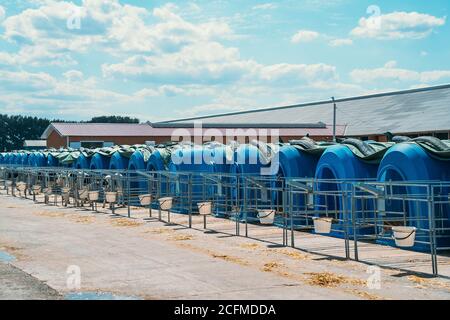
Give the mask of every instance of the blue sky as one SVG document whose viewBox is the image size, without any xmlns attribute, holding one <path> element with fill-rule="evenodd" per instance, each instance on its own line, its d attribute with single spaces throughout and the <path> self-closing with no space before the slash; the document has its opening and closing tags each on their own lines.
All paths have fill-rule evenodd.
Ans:
<svg viewBox="0 0 450 320">
<path fill-rule="evenodd" d="M 32 115 L 71 120 L 89 119 L 93 116 L 109 114 L 135 116 L 144 121 L 152 121 L 275 106 L 342 97 L 450 83 L 449 2 L 444 0 L 418 1 L 381 0 L 377 1 L 347 0 L 226 1 L 222 0 L 180 1 L 94 0 L 72 1 L 35 0 L 23 1 L 4 0 L 0 4 L 0 113 Z"/>
</svg>

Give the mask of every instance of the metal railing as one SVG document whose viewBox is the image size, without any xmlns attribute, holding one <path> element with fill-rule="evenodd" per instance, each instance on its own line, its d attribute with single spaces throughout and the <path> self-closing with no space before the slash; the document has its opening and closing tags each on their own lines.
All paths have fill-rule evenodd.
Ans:
<svg viewBox="0 0 450 320">
<path fill-rule="evenodd" d="M 102 170 L 83 170 L 67 168 L 35 168 L 3 165 L 0 169 L 0 188 L 6 189 L 8 195 L 32 198 L 36 202 L 42 201 L 46 204 L 81 207 L 89 204 L 92 210 L 97 211 L 97 203 L 103 203 L 103 208 L 115 214 L 118 209 L 126 209 L 127 216 L 131 218 L 136 210 L 148 209 L 149 218 L 154 218 L 153 211 L 158 210 L 158 220 L 163 221 L 163 215 L 167 214 L 167 223 L 171 220 L 171 214 L 182 214 L 188 217 L 188 226 L 192 228 L 192 218 L 200 213 L 201 204 L 210 204 L 210 214 L 216 218 L 229 219 L 235 223 L 236 235 L 241 235 L 240 227 L 245 226 L 245 236 L 249 238 L 249 225 L 277 226 L 281 229 L 283 245 L 303 249 L 296 242 L 296 236 L 304 232 L 313 232 L 343 239 L 343 251 L 346 259 L 354 259 L 362 262 L 360 242 L 373 243 L 423 252 L 430 254 L 433 275 L 438 276 L 438 252 L 450 250 L 450 182 L 431 181 L 409 182 L 392 182 L 301 179 L 296 178 L 286 179 L 275 176 L 241 175 L 226 173 L 194 172 L 163 172 Z M 318 223 L 329 224 L 326 232 L 317 228 Z M 204 225 L 206 229 L 206 215 L 203 211 Z"/>
</svg>

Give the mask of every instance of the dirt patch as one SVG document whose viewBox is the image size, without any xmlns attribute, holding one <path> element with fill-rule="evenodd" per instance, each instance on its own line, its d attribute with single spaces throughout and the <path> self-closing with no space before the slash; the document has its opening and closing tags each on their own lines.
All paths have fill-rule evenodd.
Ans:
<svg viewBox="0 0 450 320">
<path fill-rule="evenodd" d="M 138 221 L 137 221 L 126 218 L 119 218 L 117 219 L 112 219 L 111 222 L 112 225 L 118 227 L 138 227 L 144 224 L 143 223 Z"/>
</svg>

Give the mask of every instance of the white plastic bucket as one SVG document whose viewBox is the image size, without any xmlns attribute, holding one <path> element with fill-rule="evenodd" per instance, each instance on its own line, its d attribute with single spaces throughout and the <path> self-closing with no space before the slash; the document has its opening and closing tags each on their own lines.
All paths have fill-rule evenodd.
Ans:
<svg viewBox="0 0 450 320">
<path fill-rule="evenodd" d="M 33 188 L 32 189 L 33 193 L 37 195 L 40 194 L 41 190 L 42 189 L 40 185 L 35 185 L 31 187 Z"/>
<path fill-rule="evenodd" d="M 333 219 L 332 218 L 322 217 L 313 217 L 314 227 L 315 233 L 322 234 L 329 234 L 331 231 L 332 223 Z"/>
<path fill-rule="evenodd" d="M 139 200 L 141 205 L 143 206 L 147 206 L 151 204 L 152 200 L 152 195 L 150 194 L 142 194 L 144 195 L 139 195 Z"/>
<path fill-rule="evenodd" d="M 274 223 L 275 215 L 275 210 L 259 210 L 258 213 L 258 217 L 260 221 L 261 224 L 266 225 L 271 225 Z"/>
<path fill-rule="evenodd" d="M 115 203 L 117 200 L 117 192 L 106 192 L 105 194 L 106 198 L 106 202 L 111 203 Z"/>
<path fill-rule="evenodd" d="M 393 227 L 392 226 L 393 236 L 394 239 L 397 247 L 413 247 L 414 245 L 416 234 L 417 228 L 413 227 L 397 226 Z"/>
<path fill-rule="evenodd" d="M 117 200 L 117 192 L 106 192 L 105 194 L 106 198 L 106 202 L 111 203 L 115 203 Z"/>
<path fill-rule="evenodd" d="M 88 193 L 88 197 L 89 201 L 98 201 L 99 197 L 99 191 L 91 191 L 89 192 Z"/>
<path fill-rule="evenodd" d="M 173 202 L 173 198 L 171 197 L 164 197 L 166 198 L 161 198 L 159 199 L 160 207 L 163 210 L 170 210 L 172 207 Z"/>
<path fill-rule="evenodd" d="M 199 214 L 202 215 L 210 215 L 212 212 L 212 202 L 202 202 L 197 204 L 199 209 Z"/>
<path fill-rule="evenodd" d="M 24 192 L 25 191 L 27 186 L 25 182 L 18 182 L 16 185 L 17 190 L 21 192 Z"/>
<path fill-rule="evenodd" d="M 86 189 L 83 189 L 79 191 L 79 197 L 81 200 L 85 200 L 88 199 L 89 193 L 90 192 Z"/>
</svg>

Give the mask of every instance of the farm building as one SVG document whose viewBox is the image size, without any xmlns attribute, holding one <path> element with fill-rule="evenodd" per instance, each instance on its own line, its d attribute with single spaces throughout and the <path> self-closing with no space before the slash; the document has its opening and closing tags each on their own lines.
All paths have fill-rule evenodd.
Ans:
<svg viewBox="0 0 450 320">
<path fill-rule="evenodd" d="M 263 132 L 269 134 L 276 129 L 282 142 L 309 136 L 316 140 L 332 140 L 334 111 L 336 111 L 336 121 L 335 132 L 337 137 L 356 137 L 364 140 L 387 141 L 386 132 L 413 137 L 425 135 L 434 136 L 440 139 L 448 139 L 450 134 L 450 85 L 441 86 L 348 98 L 272 108 L 246 111 L 142 124 L 103 124 L 81 123 L 53 123 L 43 132 L 42 139 L 47 139 L 47 147 L 100 147 L 118 144 L 130 144 L 160 143 L 170 141 L 180 141 L 185 135 L 200 142 L 215 140 L 217 136 L 247 141 L 252 138 L 261 138 L 253 135 Z"/>
</svg>

